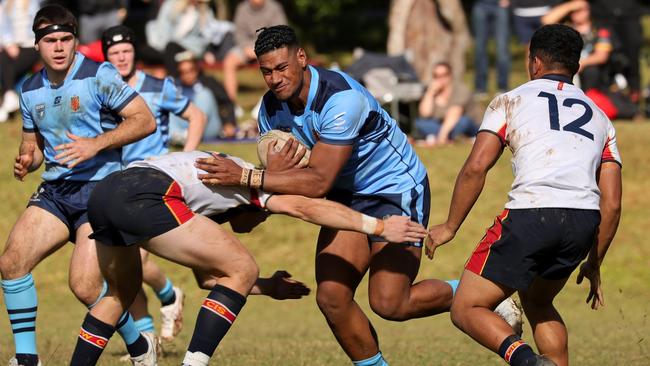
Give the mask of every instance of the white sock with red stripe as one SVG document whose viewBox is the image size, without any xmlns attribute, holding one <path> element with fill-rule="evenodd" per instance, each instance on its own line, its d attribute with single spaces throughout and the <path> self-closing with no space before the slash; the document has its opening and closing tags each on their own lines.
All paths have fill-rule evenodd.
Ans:
<svg viewBox="0 0 650 366">
<path fill-rule="evenodd" d="M 208 365 L 206 360 L 205 364 L 202 360 L 206 357 L 193 357 L 193 355 L 200 354 L 207 355 L 207 360 L 212 356 L 219 343 L 228 331 L 246 301 L 246 297 L 229 288 L 220 285 L 216 285 L 204 301 L 199 312 L 193 335 L 186 356 L 188 363 L 184 359 L 183 363 L 188 365 L 197 366 Z"/>
</svg>

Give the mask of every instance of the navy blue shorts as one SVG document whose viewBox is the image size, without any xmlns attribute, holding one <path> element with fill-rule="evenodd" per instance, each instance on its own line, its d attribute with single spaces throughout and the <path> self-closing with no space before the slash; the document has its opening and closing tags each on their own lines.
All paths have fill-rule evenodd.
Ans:
<svg viewBox="0 0 650 366">
<path fill-rule="evenodd" d="M 98 184 L 88 203 L 88 214 L 93 231 L 90 237 L 105 245 L 118 246 L 129 246 L 145 241 L 172 230 L 190 220 L 194 215 L 183 199 L 181 186 L 165 173 L 152 168 L 136 167 L 113 173 L 108 176 Z"/>
<path fill-rule="evenodd" d="M 378 218 L 383 218 L 391 215 L 410 216 L 412 220 L 421 224 L 427 228 L 430 211 L 430 190 L 427 176 L 415 187 L 409 191 L 399 194 L 386 194 L 366 195 L 358 194 L 348 191 L 334 189 L 327 195 L 327 199 L 338 202 L 355 210 L 367 215 Z M 373 235 L 369 235 L 371 242 L 385 242 L 385 239 Z M 422 241 L 407 244 L 417 247 L 422 247 Z"/>
<path fill-rule="evenodd" d="M 75 242 L 75 231 L 83 224 L 88 222 L 87 211 L 87 202 L 97 182 L 57 180 L 49 182 L 47 181 L 41 183 L 37 190 L 30 198 L 27 207 L 32 206 L 39 207 L 51 213 L 61 220 L 68 228 L 70 232 L 70 241 Z"/>
<path fill-rule="evenodd" d="M 496 219 L 476 248 L 464 268 L 487 279 L 517 290 L 527 290 L 537 276 L 550 280 L 566 279 L 587 255 L 595 242 L 600 221 L 600 211 L 594 210 L 555 208 L 536 208 L 534 209 L 505 209 Z"/>
</svg>

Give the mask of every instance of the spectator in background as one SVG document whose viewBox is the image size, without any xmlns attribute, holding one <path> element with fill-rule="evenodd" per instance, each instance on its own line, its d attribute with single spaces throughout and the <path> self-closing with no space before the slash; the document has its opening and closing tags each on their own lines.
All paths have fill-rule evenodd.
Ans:
<svg viewBox="0 0 650 366">
<path fill-rule="evenodd" d="M 80 12 L 79 19 L 80 32 L 79 37 L 81 44 L 86 44 L 100 40 L 103 31 L 113 26 L 121 24 L 127 14 L 127 4 L 128 0 L 78 0 L 76 5 Z"/>
<path fill-rule="evenodd" d="M 3 2 L 0 14 L 0 96 L 2 103 L 0 107 L 0 122 L 4 122 L 8 119 L 9 113 L 19 110 L 19 99 L 15 90 L 16 81 L 28 73 L 39 59 L 38 53 L 34 48 L 34 34 L 31 28 L 34 17 L 40 6 L 40 2 L 36 0 L 8 0 Z"/>
<path fill-rule="evenodd" d="M 640 51 L 642 47 L 644 33 L 641 25 L 640 18 L 642 14 L 642 3 L 648 4 L 648 1 L 632 0 L 591 0 L 592 18 L 599 24 L 608 28 L 614 33 L 621 44 L 620 53 L 624 55 L 625 60 L 622 72 L 626 79 L 630 91 L 629 96 L 633 102 L 638 103 L 639 99 L 640 81 Z"/>
<path fill-rule="evenodd" d="M 257 36 L 256 31 L 261 28 L 274 25 L 287 24 L 287 19 L 284 11 L 281 5 L 274 0 L 244 0 L 236 8 L 234 19 L 235 27 L 235 40 L 236 46 L 228 52 L 224 60 L 224 85 L 227 93 L 231 101 L 236 104 L 238 89 L 237 70 L 241 66 L 256 59 L 254 51 L 254 44 Z"/>
<path fill-rule="evenodd" d="M 465 85 L 453 82 L 451 65 L 444 62 L 434 65 L 432 79 L 419 105 L 419 112 L 420 118 L 416 120 L 416 128 L 419 134 L 426 136 L 426 146 L 432 146 L 438 144 L 445 144 L 461 135 L 472 137 L 476 136 L 478 129 L 472 118 L 468 114 L 472 108 L 472 94 Z"/>
<path fill-rule="evenodd" d="M 199 64 L 194 56 L 188 52 L 177 54 L 176 58 L 178 62 L 177 67 L 178 77 L 176 81 L 178 87 L 183 95 L 191 100 L 207 117 L 207 123 L 203 135 L 203 140 L 211 140 L 219 137 L 222 131 L 222 121 L 219 115 L 219 107 L 216 102 L 214 94 L 198 79 L 201 73 Z M 169 131 L 171 143 L 177 145 L 184 145 L 188 135 L 187 124 L 183 120 L 173 115 L 170 116 Z"/>
<path fill-rule="evenodd" d="M 508 79 L 510 71 L 510 51 L 509 46 L 510 32 L 509 27 L 510 19 L 509 12 L 510 0 L 477 0 L 472 9 L 472 23 L 475 41 L 475 93 L 479 96 L 486 96 L 489 64 L 489 58 L 487 50 L 487 44 L 492 31 L 494 36 L 496 44 L 497 78 L 497 87 L 499 91 L 503 91 L 508 90 Z"/>
<path fill-rule="evenodd" d="M 218 47 L 227 48 L 234 44 L 228 44 L 226 35 L 234 30 L 234 25 L 229 22 L 215 20 L 213 12 L 209 5 L 209 1 L 203 0 L 166 0 L 162 5 L 156 19 L 148 23 L 146 27 L 147 41 L 152 48 L 162 53 L 167 72 L 172 75 L 177 76 L 175 55 L 188 50 L 208 64 L 213 64 L 217 61 Z"/>
<path fill-rule="evenodd" d="M 582 38 L 584 45 L 581 53 L 580 66 L 577 76 L 579 76 L 579 85 L 583 90 L 587 91 L 591 89 L 606 90 L 610 84 L 609 75 L 609 59 L 613 49 L 612 40 L 612 34 L 608 28 L 595 25 L 592 21 L 590 11 L 590 6 L 587 1 L 579 0 L 572 0 L 555 7 L 541 19 L 544 24 L 552 24 L 562 22 L 567 19 L 566 25 L 570 26 L 579 32 Z"/>
<path fill-rule="evenodd" d="M 533 34 L 542 25 L 541 18 L 551 10 L 552 6 L 561 2 L 561 0 L 511 0 L 511 4 L 513 15 L 513 21 L 514 29 L 521 43 L 525 45 L 529 44 Z"/>
</svg>

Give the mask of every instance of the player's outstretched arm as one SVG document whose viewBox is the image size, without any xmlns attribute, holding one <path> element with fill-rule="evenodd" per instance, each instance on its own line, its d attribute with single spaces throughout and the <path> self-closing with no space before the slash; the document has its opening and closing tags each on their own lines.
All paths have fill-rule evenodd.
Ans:
<svg viewBox="0 0 650 366">
<path fill-rule="evenodd" d="M 319 142 L 314 147 L 312 151 L 309 166 L 305 168 L 286 170 L 278 172 L 270 171 L 265 171 L 264 183 L 263 187 L 264 191 L 301 195 L 309 197 L 323 197 L 331 188 L 342 167 L 347 163 L 352 151 L 352 145 L 339 145 L 327 144 Z M 213 157 L 197 159 L 196 167 L 208 173 L 197 175 L 203 183 L 229 186 L 242 184 L 242 167 L 233 162 L 229 159 L 213 155 Z M 274 164 L 269 160 L 268 165 Z"/>
<path fill-rule="evenodd" d="M 406 242 L 418 242 L 426 236 L 426 229 L 406 216 L 392 216 L 382 220 L 362 214 L 336 202 L 322 199 L 316 199 L 294 195 L 274 195 L 267 200 L 266 207 L 270 212 L 288 215 L 318 225 L 341 230 L 355 231 L 371 235 L 381 236 L 389 242 L 399 243 Z"/>
<path fill-rule="evenodd" d="M 283 270 L 278 270 L 270 278 L 258 278 L 249 295 L 265 295 L 277 300 L 294 299 L 299 299 L 310 294 L 311 290 L 302 282 L 292 279 L 291 274 Z"/>
<path fill-rule="evenodd" d="M 486 176 L 490 168 L 495 164 L 502 152 L 503 148 L 501 141 L 496 135 L 486 132 L 482 132 L 478 134 L 472 150 L 464 165 L 459 173 L 455 184 L 447 220 L 444 224 L 434 226 L 430 229 L 428 238 L 425 242 L 425 253 L 431 260 L 437 247 L 444 244 L 453 238 L 478 198 L 483 188 Z"/>
<path fill-rule="evenodd" d="M 91 159 L 101 151 L 116 148 L 138 140 L 152 133 L 156 130 L 156 122 L 151 112 L 142 97 L 138 95 L 133 99 L 118 113 L 124 120 L 114 129 L 91 138 L 77 136 L 69 132 L 65 133 L 73 141 L 53 147 L 58 153 L 54 158 L 60 163 L 72 168 L 82 162 Z"/>
<path fill-rule="evenodd" d="M 184 119 L 188 121 L 188 132 L 186 141 L 183 150 L 185 152 L 197 150 L 202 140 L 205 127 L 207 123 L 207 116 L 195 105 L 191 101 L 181 116 Z"/>
<path fill-rule="evenodd" d="M 606 162 L 601 165 L 598 178 L 598 183 L 601 194 L 600 203 L 601 221 L 599 227 L 597 240 L 594 244 L 590 252 L 587 260 L 580 267 L 577 282 L 579 285 L 585 277 L 590 281 L 590 290 L 586 301 L 591 303 L 592 309 L 596 309 L 600 306 L 604 305 L 604 299 L 601 287 L 600 267 L 617 230 L 621 213 L 622 182 L 621 175 L 621 168 L 619 164 L 614 162 Z"/>
<path fill-rule="evenodd" d="M 41 135 L 36 132 L 22 132 L 22 140 L 19 148 L 19 152 L 15 159 L 14 166 L 14 177 L 23 182 L 25 175 L 38 169 L 44 160 L 43 149 L 43 140 Z"/>
</svg>

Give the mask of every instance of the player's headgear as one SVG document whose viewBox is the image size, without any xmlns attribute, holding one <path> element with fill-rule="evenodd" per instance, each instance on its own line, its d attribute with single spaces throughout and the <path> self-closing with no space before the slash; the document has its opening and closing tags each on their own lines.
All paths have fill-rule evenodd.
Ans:
<svg viewBox="0 0 650 366">
<path fill-rule="evenodd" d="M 109 28 L 104 31 L 101 38 L 102 44 L 102 50 L 105 58 L 107 57 L 108 49 L 112 46 L 119 43 L 128 43 L 132 44 L 135 49 L 135 34 L 132 29 L 126 26 L 122 25 L 118 25 Z"/>
<path fill-rule="evenodd" d="M 254 50 L 257 57 L 274 50 L 286 47 L 294 47 L 299 45 L 295 31 L 290 27 L 286 25 L 277 25 L 275 26 L 261 28 L 256 31 L 259 32 L 255 43 Z"/>
<path fill-rule="evenodd" d="M 579 33 L 572 28 L 561 24 L 552 24 L 541 27 L 533 34 L 530 45 L 530 58 L 538 57 L 546 66 L 555 69 L 564 69 L 573 75 L 579 70 L 579 64 L 580 56 L 583 46 L 583 41 Z"/>
<path fill-rule="evenodd" d="M 32 29 L 35 35 L 35 43 L 37 43 L 46 35 L 57 32 L 68 32 L 77 37 L 78 24 L 76 18 L 69 10 L 62 6 L 57 4 L 53 4 L 45 6 L 39 10 L 36 14 L 33 22 Z M 39 28 L 44 24 L 49 24 L 45 27 Z"/>
</svg>

